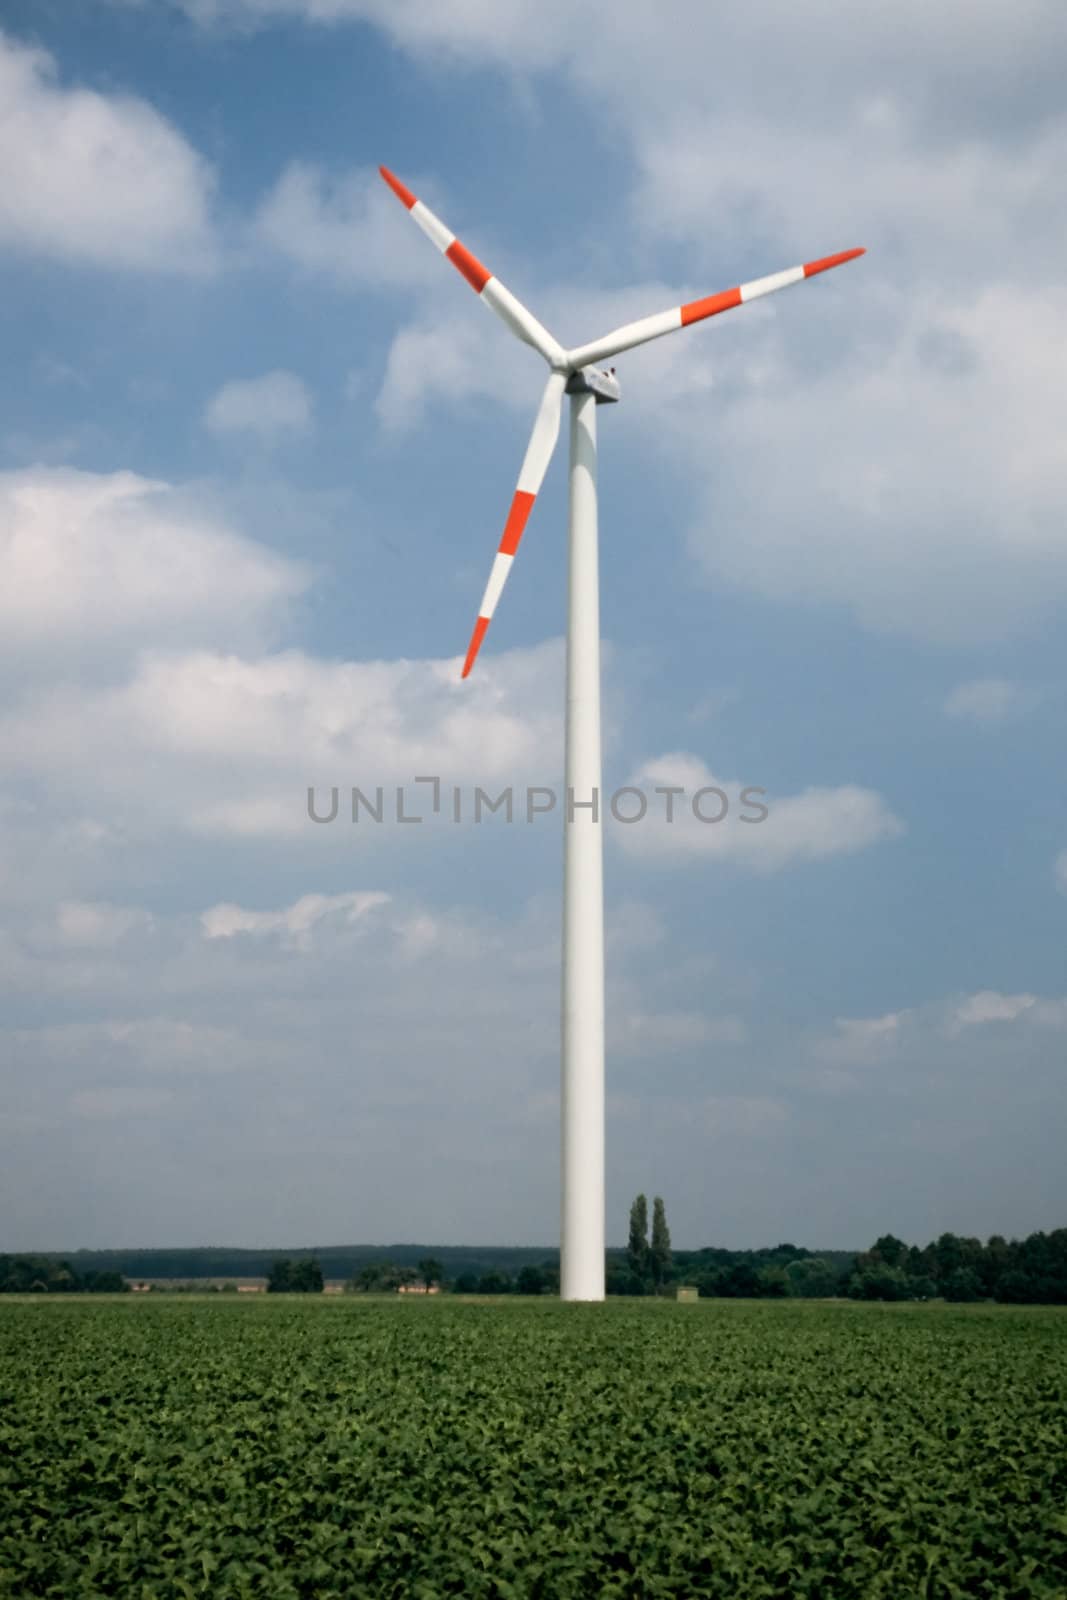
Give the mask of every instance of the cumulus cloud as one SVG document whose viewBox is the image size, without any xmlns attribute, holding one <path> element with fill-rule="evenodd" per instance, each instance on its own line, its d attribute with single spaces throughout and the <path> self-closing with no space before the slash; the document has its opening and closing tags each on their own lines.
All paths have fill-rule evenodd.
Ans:
<svg viewBox="0 0 1067 1600">
<path fill-rule="evenodd" d="M 1008 720 L 1026 709 L 1032 701 L 1032 695 L 1018 684 L 999 677 L 965 681 L 952 690 L 945 700 L 944 709 L 948 716 L 973 721 L 980 724 L 995 724 Z"/>
<path fill-rule="evenodd" d="M 176 128 L 141 98 L 61 85 L 52 56 L 0 34 L 0 216 L 0 242 L 31 252 L 98 266 L 185 273 L 209 270 L 218 257 L 211 216 L 214 173 Z"/>
<path fill-rule="evenodd" d="M 289 372 L 275 370 L 256 378 L 228 381 L 212 397 L 205 408 L 204 421 L 207 428 L 218 436 L 251 434 L 263 442 L 270 442 L 284 435 L 306 433 L 312 424 L 312 399 L 307 387 L 299 377 Z"/>
<path fill-rule="evenodd" d="M 107 803 L 109 817 L 139 835 L 175 825 L 201 834 L 324 837 L 307 816 L 307 788 L 319 788 L 318 815 L 330 812 L 322 791 L 356 784 L 373 798 L 373 789 L 408 783 L 421 773 L 439 774 L 443 785 L 481 782 L 499 785 L 550 782 L 563 750 L 558 702 L 563 664 L 557 641 L 534 649 L 497 654 L 474 685 L 460 683 L 456 660 L 330 662 L 294 650 L 254 659 L 208 651 L 141 654 L 129 679 L 117 685 L 61 685 L 42 689 L 0 720 L 0 751 L 10 771 L 40 776 L 76 789 L 81 803 Z M 343 827 L 349 812 L 347 791 L 338 813 Z"/>
<path fill-rule="evenodd" d="M 11 1220 L 23 1248 L 215 1238 L 221 1216 L 230 1237 L 249 1243 L 344 1235 L 387 1196 L 393 1233 L 450 1240 L 474 1237 L 489 1206 L 502 1233 L 531 1243 L 550 1234 L 557 1203 L 558 974 L 555 900 L 509 922 L 389 890 L 309 891 L 263 910 L 235 902 L 212 905 L 202 915 L 159 918 L 167 960 L 146 963 L 137 944 L 101 975 L 79 1020 L 0 1030 L 0 1053 L 11 1068 L 3 1082 L 3 1176 L 33 1203 Z M 1067 1002 L 1036 999 L 1024 1015 L 1046 1023 L 1012 1039 L 1014 1067 L 1028 1076 L 1028 1097 L 1004 1082 L 1003 1052 L 990 1028 L 954 1038 L 942 1026 L 961 1001 L 835 1023 L 828 1039 L 848 1042 L 839 1059 L 820 1068 L 838 1075 L 893 1055 L 894 1072 L 855 1072 L 831 1122 L 813 1115 L 804 1092 L 841 1084 L 797 1082 L 776 1058 L 776 1025 L 759 1004 L 746 1017 L 709 1017 L 661 1002 L 643 944 L 618 953 L 625 1020 L 642 1073 L 625 1081 L 627 1053 L 613 1037 L 624 1075 L 610 1096 L 612 1167 L 609 1213 L 621 1229 L 637 1172 L 652 1159 L 650 1189 L 673 1175 L 672 1223 L 678 1236 L 707 1243 L 709 1194 L 731 1237 L 756 1244 L 801 1205 L 821 1242 L 848 1245 L 833 1219 L 846 1211 L 856 1229 L 852 1176 L 822 1157 L 844 1140 L 878 1187 L 878 1205 L 895 1192 L 902 1148 L 920 1193 L 899 1228 L 925 1227 L 926 1185 L 946 1183 L 946 1154 L 996 1120 L 997 1138 L 1020 1137 L 1038 1084 L 1055 1084 L 1059 1063 L 1047 1026 L 1067 1027 Z M 984 1168 L 989 1211 L 975 1227 L 1026 1227 L 1029 1212 L 1001 1214 L 1014 1189 Z M 688 1081 L 646 1074 L 660 1051 L 691 1057 Z M 48 990 L 49 952 L 39 951 L 22 978 L 24 992 Z M 41 1163 L 58 1141 L 71 1153 L 60 1174 Z M 885 1225 L 875 1209 L 863 1213 L 863 1236 Z M 1063 1134 L 1042 1109 L 1050 1150 Z M 95 1124 L 91 1146 L 75 1136 L 84 1118 Z M 189 1151 L 196 1151 L 197 1184 L 189 1188 Z M 121 1215 L 134 1216 L 139 1238 L 124 1231 Z M 281 1157 L 294 1180 L 278 1186 Z M 310 961 L 300 947 L 306 932 L 315 952 Z M 797 1054 L 792 1032 L 782 1060 Z M 432 1183 L 412 1180 L 429 1165 Z M 72 1239 L 70 1216 L 85 1220 Z"/>
<path fill-rule="evenodd" d="M 257 937 L 274 935 L 300 949 L 310 949 L 314 928 L 326 918 L 339 917 L 349 926 L 357 924 L 376 908 L 389 904 L 390 896 L 381 892 L 354 891 L 335 895 L 310 894 L 303 896 L 289 906 L 277 911 L 253 911 L 231 903 L 218 904 L 201 915 L 202 934 L 208 940 L 233 938 L 242 934 Z"/>
<path fill-rule="evenodd" d="M 948 1032 L 957 1033 L 966 1028 L 998 1023 L 1014 1024 L 1021 1021 L 1031 1022 L 1040 1026 L 1056 1028 L 1067 1026 L 1067 999 L 1056 998 L 1048 999 L 1027 993 L 1007 994 L 992 990 L 983 990 L 970 995 L 952 1009 L 948 1018 Z"/>
<path fill-rule="evenodd" d="M 799 371 L 774 321 L 752 331 L 755 359 L 769 362 L 770 380 L 743 383 L 719 419 L 722 453 L 707 471 L 707 417 L 699 408 L 679 424 L 692 472 L 704 475 L 703 505 L 690 530 L 690 549 L 706 575 L 785 601 L 836 605 L 872 628 L 951 643 L 1008 636 L 1059 604 L 1067 589 L 1067 554 L 1059 512 L 1067 489 L 1067 465 L 1047 407 L 1055 347 L 1067 334 L 1067 297 L 1058 288 L 1017 297 L 1000 284 L 950 304 L 920 299 L 893 320 L 896 342 L 876 356 L 869 337 L 851 341 L 847 322 L 833 337 L 840 360 Z M 958 366 L 932 362 L 928 344 L 935 332 L 954 339 L 967 361 Z M 774 472 L 766 471 L 768 441 L 773 441 Z"/>
<path fill-rule="evenodd" d="M 367 22 L 381 26 L 395 41 L 422 54 L 449 53 L 459 58 L 512 60 L 511 51 L 522 52 L 514 58 L 540 64 L 559 55 L 559 27 L 567 18 L 561 0 L 517 0 L 509 6 L 498 6 L 490 0 L 411 0 L 399 6 L 388 0 L 177 0 L 191 17 L 204 24 L 261 25 L 286 16 L 322 26 Z"/>
<path fill-rule="evenodd" d="M 328 174 L 313 164 L 293 161 L 285 168 L 258 208 L 254 226 L 260 238 L 285 258 L 304 270 L 324 273 L 342 283 L 383 287 L 420 285 L 441 280 L 442 269 L 435 249 L 417 232 L 375 169 L 356 169 L 340 175 Z"/>
<path fill-rule="evenodd" d="M 402 326 L 393 339 L 375 406 L 381 421 L 393 432 L 419 424 L 427 411 L 485 398 L 532 421 L 539 396 L 539 383 L 533 373 L 523 382 L 523 350 L 493 315 L 444 302 Z M 696 296 L 697 288 L 648 279 L 601 292 L 551 284 L 537 284 L 520 295 L 549 330 L 571 348 L 615 327 Z M 650 428 L 662 433 L 664 396 L 674 404 L 709 393 L 716 381 L 706 348 L 691 341 L 665 338 L 627 355 L 626 403 L 612 418 L 612 426 L 646 438 Z"/>
<path fill-rule="evenodd" d="M 210 907 L 201 918 L 173 914 L 159 919 L 167 959 L 145 962 L 137 948 L 103 974 L 75 1020 L 17 1027 L 0 1022 L 2 1185 L 18 1181 L 19 1205 L 4 1204 L 9 1224 L 38 1241 L 54 1226 L 64 1245 L 90 1243 L 101 1172 L 109 1193 L 120 1192 L 136 1229 L 174 1244 L 222 1225 L 240 1235 L 320 1236 L 367 1209 L 418 1151 L 436 1150 L 433 1209 L 459 1207 L 455 1225 L 470 1238 L 490 1199 L 516 1238 L 529 1226 L 529 1172 L 501 1186 L 500 1167 L 517 1174 L 531 1152 L 526 1103 L 558 1079 L 558 969 L 531 968 L 529 958 L 546 934 L 539 916 L 511 921 L 375 889 L 332 894 L 312 890 L 266 913 L 233 903 Z M 78 1119 L 117 1125 L 136 1119 L 145 1131 L 124 1161 L 114 1161 L 104 1131 L 89 1146 L 71 1136 Z M 411 1237 L 425 1230 L 424 1197 L 410 1189 L 394 1224 Z M 45 990 L 53 956 L 25 944 L 28 983 Z M 41 1166 L 41 1142 L 59 1139 L 72 1152 L 61 1173 Z M 277 1181 L 282 1153 L 296 1185 Z M 314 960 L 305 959 L 300 945 L 306 933 L 314 944 Z M 196 1150 L 196 1184 L 189 1186 L 189 1151 Z M 534 1161 L 548 1185 L 549 1156 Z M 323 1196 L 336 1182 L 340 1210 Z M 546 1128 L 540 1142 L 553 1151 L 557 1142 Z M 137 1161 L 145 1148 L 153 1153 L 146 1170 Z M 115 1240 L 114 1215 L 101 1226 Z"/>
<path fill-rule="evenodd" d="M 197 503 L 168 485 L 127 472 L 98 474 L 65 469 L 33 468 L 0 473 L 0 650 L 68 649 L 89 643 L 110 649 L 140 641 L 182 637 L 186 641 L 222 635 L 237 642 L 265 636 L 287 604 L 308 586 L 309 573 L 300 563 L 279 557 L 235 532 L 209 505 Z"/>
<path fill-rule="evenodd" d="M 141 908 L 117 905 L 106 902 L 63 901 L 57 908 L 56 925 L 59 938 L 64 945 L 82 948 L 106 948 L 114 946 L 135 930 L 142 932 L 151 926 L 151 919 Z"/>
<path fill-rule="evenodd" d="M 471 310 L 468 320 L 449 319 L 405 326 L 395 336 L 390 347 L 382 382 L 375 403 L 376 413 L 387 430 L 397 433 L 419 424 L 427 410 L 441 403 L 452 407 L 467 401 L 486 398 L 501 401 L 521 412 L 523 398 L 520 385 L 508 381 L 499 361 L 492 360 L 493 330 Z M 532 421 L 537 401 L 537 387 L 531 386 L 527 407 Z"/>
<path fill-rule="evenodd" d="M 693 1011 L 674 1010 L 649 1012 L 629 1009 L 618 1014 L 609 1010 L 609 1048 L 612 1055 L 646 1057 L 648 1053 L 688 1051 L 704 1045 L 743 1042 L 747 1037 L 747 1030 L 742 1018 L 732 1015 L 715 1016 Z"/>
<path fill-rule="evenodd" d="M 987 1024 L 993 1022 L 1013 1022 L 1034 1008 L 1037 1003 L 1036 996 L 1029 994 L 1006 995 L 995 991 L 985 990 L 971 995 L 956 1008 L 952 1018 L 952 1025 L 957 1028 Z"/>
<path fill-rule="evenodd" d="M 899 1011 L 868 1019 L 835 1019 L 833 1034 L 816 1042 L 815 1053 L 826 1061 L 843 1066 L 865 1065 L 882 1060 L 891 1053 L 898 1039 L 901 1028 L 911 1015 L 910 1011 Z"/>
<path fill-rule="evenodd" d="M 763 872 L 775 871 L 795 861 L 825 859 L 834 855 L 855 853 L 875 843 L 899 836 L 905 829 L 877 792 L 853 785 L 830 788 L 811 787 L 795 795 L 780 798 L 760 792 L 745 802 L 742 784 L 716 779 L 697 757 L 683 752 L 658 757 L 642 766 L 628 782 L 646 795 L 649 810 L 642 820 L 614 826 L 616 840 L 631 854 L 666 860 L 689 861 L 701 857 L 731 862 Z M 671 786 L 685 791 L 673 801 L 674 821 L 666 822 L 666 800 L 655 796 L 654 790 Z M 702 821 L 694 812 L 693 799 L 701 789 L 715 789 L 726 796 L 727 810 L 717 794 L 706 796 L 697 803 L 702 816 L 715 820 Z M 635 796 L 619 800 L 619 809 L 626 815 L 638 813 Z M 767 806 L 768 814 L 762 821 L 744 820 L 756 816 L 755 804 Z"/>
<path fill-rule="evenodd" d="M 264 1041 L 238 1026 L 190 1021 L 181 1016 L 157 1015 L 111 1017 L 101 1021 L 81 1021 L 14 1030 L 6 1036 L 12 1059 L 19 1065 L 35 1060 L 56 1069 L 68 1069 L 75 1082 L 78 1076 L 97 1076 L 102 1064 L 112 1079 L 129 1078 L 135 1088 L 147 1073 L 157 1080 L 189 1074 L 244 1071 L 282 1059 L 277 1049 L 264 1051 Z M 153 1087 L 154 1094 L 167 1092 Z"/>
</svg>

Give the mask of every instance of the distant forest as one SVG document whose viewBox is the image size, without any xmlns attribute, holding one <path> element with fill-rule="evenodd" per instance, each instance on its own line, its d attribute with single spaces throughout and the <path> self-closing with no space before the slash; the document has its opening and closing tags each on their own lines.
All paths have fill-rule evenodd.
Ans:
<svg viewBox="0 0 1067 1600">
<path fill-rule="evenodd" d="M 680 1284 L 695 1286 L 703 1298 L 808 1298 L 993 1300 L 1006 1303 L 1067 1304 L 1067 1228 L 1009 1241 L 995 1234 L 986 1241 L 945 1233 L 921 1249 L 887 1233 L 864 1252 L 813 1250 L 787 1243 L 748 1252 L 716 1247 L 671 1251 L 669 1244 L 645 1247 L 638 1232 L 628 1247 L 605 1252 L 609 1295 L 674 1294 Z M 293 1281 L 313 1290 L 324 1279 L 342 1282 L 353 1292 L 381 1292 L 420 1280 L 429 1263 L 442 1290 L 463 1293 L 559 1293 L 559 1250 L 517 1247 L 455 1247 L 402 1245 L 310 1248 L 286 1253 L 293 1263 L 315 1262 L 319 1272 L 296 1273 Z M 0 1293 L 120 1292 L 132 1282 L 158 1280 L 175 1285 L 211 1279 L 270 1278 L 279 1260 L 279 1251 L 212 1248 L 176 1250 L 80 1251 L 73 1254 L 0 1255 Z"/>
</svg>

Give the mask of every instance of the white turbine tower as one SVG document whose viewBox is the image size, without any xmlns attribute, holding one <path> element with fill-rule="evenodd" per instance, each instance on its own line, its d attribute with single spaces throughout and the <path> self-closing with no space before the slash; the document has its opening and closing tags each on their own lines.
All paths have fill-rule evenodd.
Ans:
<svg viewBox="0 0 1067 1600">
<path fill-rule="evenodd" d="M 467 651 L 462 677 L 469 675 L 498 602 L 558 438 L 563 395 L 570 395 L 570 449 L 565 764 L 561 1109 L 561 1298 L 573 1301 L 603 1301 L 605 1264 L 604 1166 L 604 977 L 602 857 L 600 823 L 601 760 L 596 465 L 596 404 L 620 398 L 615 373 L 599 370 L 596 364 L 636 346 L 801 281 L 864 254 L 861 248 L 827 256 L 628 324 L 569 351 L 463 245 L 428 208 L 384 166 L 380 173 L 423 231 L 513 332 L 542 355 L 550 370 L 502 536 Z"/>
</svg>

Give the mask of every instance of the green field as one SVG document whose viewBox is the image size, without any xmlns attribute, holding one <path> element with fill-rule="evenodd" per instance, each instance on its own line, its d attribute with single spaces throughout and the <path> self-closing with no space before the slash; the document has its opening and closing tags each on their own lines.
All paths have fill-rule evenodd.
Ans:
<svg viewBox="0 0 1067 1600">
<path fill-rule="evenodd" d="M 180 1597 L 386 1597 L 599 1596 L 892 1597 L 1014 1596 L 1061 1600 L 1067 1592 L 1067 1310 L 795 1302 L 612 1302 L 595 1308 L 516 1300 L 488 1303 L 278 1299 L 92 1301 L 42 1297 L 0 1302 L 0 1595 L 176 1600 Z"/>
</svg>

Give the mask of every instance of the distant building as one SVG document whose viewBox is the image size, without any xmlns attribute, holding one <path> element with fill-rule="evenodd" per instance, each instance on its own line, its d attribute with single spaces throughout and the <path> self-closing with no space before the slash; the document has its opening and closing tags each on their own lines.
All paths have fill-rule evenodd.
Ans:
<svg viewBox="0 0 1067 1600">
<path fill-rule="evenodd" d="M 697 1287 L 681 1285 L 677 1288 L 676 1297 L 677 1301 L 694 1302 L 699 1299 L 699 1291 Z"/>
<path fill-rule="evenodd" d="M 438 1294 L 440 1291 L 440 1285 L 434 1284 L 428 1287 L 423 1283 L 409 1283 L 399 1285 L 397 1291 L 399 1294 Z"/>
</svg>

